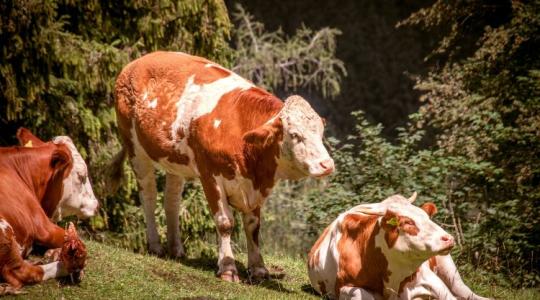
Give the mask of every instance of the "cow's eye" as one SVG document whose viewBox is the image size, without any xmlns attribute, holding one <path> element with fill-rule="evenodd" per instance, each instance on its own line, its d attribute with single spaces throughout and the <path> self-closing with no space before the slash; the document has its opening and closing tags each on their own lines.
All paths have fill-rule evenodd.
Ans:
<svg viewBox="0 0 540 300">
<path fill-rule="evenodd" d="M 414 226 L 415 224 L 414 222 L 410 220 L 405 220 L 407 221 L 404 221 L 403 225 L 405 225 Z"/>
<path fill-rule="evenodd" d="M 291 138 L 294 140 L 301 141 L 302 139 L 302 137 L 297 133 L 291 133 Z"/>
</svg>

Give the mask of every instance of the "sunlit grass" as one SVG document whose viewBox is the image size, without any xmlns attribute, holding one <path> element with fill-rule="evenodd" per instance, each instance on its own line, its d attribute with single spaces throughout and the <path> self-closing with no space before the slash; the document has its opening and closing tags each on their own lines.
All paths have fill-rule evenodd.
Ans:
<svg viewBox="0 0 540 300">
<path fill-rule="evenodd" d="M 90 258 L 83 281 L 79 286 L 63 285 L 53 279 L 40 285 L 24 287 L 26 295 L 16 296 L 20 299 L 176 299 L 185 298 L 208 299 L 314 299 L 318 297 L 311 293 L 304 259 L 291 257 L 286 255 L 265 255 L 266 264 L 273 274 L 272 279 L 256 285 L 248 282 L 245 268 L 246 256 L 241 254 L 237 257 L 240 274 L 244 282 L 240 284 L 223 282 L 215 277 L 216 258 L 189 259 L 178 261 L 163 259 L 151 256 L 136 254 L 126 250 L 91 241 L 87 243 Z M 512 290 L 499 288 L 471 274 L 465 274 L 467 283 L 481 294 L 500 299 L 540 299 L 539 290 Z"/>
</svg>

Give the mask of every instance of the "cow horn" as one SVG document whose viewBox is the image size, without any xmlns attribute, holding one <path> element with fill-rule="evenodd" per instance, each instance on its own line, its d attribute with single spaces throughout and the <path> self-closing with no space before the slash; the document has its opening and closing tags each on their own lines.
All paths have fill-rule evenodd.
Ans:
<svg viewBox="0 0 540 300">
<path fill-rule="evenodd" d="M 361 213 L 371 215 L 377 215 L 381 216 L 385 214 L 385 209 L 381 209 L 381 207 L 377 205 L 369 204 L 363 204 L 355 207 L 351 209 L 351 212 L 356 213 Z"/>
<path fill-rule="evenodd" d="M 417 196 L 417 192 L 415 191 L 408 199 L 409 202 L 412 203 L 416 200 Z"/>
</svg>

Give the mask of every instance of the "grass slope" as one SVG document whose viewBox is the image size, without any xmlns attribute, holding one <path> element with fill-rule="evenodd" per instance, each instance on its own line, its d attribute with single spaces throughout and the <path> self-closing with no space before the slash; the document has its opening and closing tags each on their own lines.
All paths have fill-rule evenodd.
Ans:
<svg viewBox="0 0 540 300">
<path fill-rule="evenodd" d="M 267 265 L 274 274 L 271 279 L 257 285 L 247 283 L 237 284 L 224 282 L 215 278 L 215 259 L 188 259 L 181 262 L 142 255 L 96 242 L 88 241 L 87 245 L 90 258 L 83 281 L 79 286 L 63 285 L 54 280 L 38 285 L 24 287 L 26 294 L 16 297 L 20 299 L 232 299 L 316 299 L 317 295 L 311 294 L 304 260 L 275 256 L 265 256 Z M 536 290 L 510 290 L 493 287 L 471 274 L 467 274 L 467 278 L 472 277 L 475 282 L 467 281 L 479 293 L 502 299 L 540 299 L 540 292 Z M 246 256 L 238 255 L 239 259 L 237 263 L 242 279 L 246 278 L 245 266 Z"/>
</svg>

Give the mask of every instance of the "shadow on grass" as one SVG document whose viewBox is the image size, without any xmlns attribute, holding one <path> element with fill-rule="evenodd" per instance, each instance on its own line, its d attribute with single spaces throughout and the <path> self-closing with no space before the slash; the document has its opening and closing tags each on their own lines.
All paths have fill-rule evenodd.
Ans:
<svg viewBox="0 0 540 300">
<path fill-rule="evenodd" d="M 270 268 L 270 275 L 268 279 L 260 281 L 252 281 L 248 274 L 248 271 L 244 265 L 240 261 L 235 260 L 235 262 L 241 282 L 248 285 L 255 285 L 280 292 L 285 293 L 296 293 L 290 290 L 285 287 L 281 281 L 286 277 L 286 274 L 281 272 L 279 273 L 273 273 L 272 270 L 274 268 Z M 217 271 L 217 257 L 198 257 L 200 258 L 195 258 L 173 259 L 187 266 L 205 271 L 213 272 L 215 275 Z"/>
</svg>

